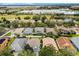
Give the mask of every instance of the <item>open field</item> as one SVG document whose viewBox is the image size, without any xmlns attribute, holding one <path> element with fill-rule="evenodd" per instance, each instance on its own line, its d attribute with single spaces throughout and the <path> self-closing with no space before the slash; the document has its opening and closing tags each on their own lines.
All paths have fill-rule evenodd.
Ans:
<svg viewBox="0 0 79 59">
<path fill-rule="evenodd" d="M 10 20 L 15 20 L 16 17 L 20 17 L 21 19 L 25 19 L 23 18 L 29 16 L 32 20 L 33 15 L 10 15 L 4 14 L 6 15 L 0 15 L 0 19 L 3 17 L 7 18 L 5 19 L 12 21 Z M 46 16 L 49 20 L 50 16 L 50 15 L 46 15 Z"/>
<path fill-rule="evenodd" d="M 22 19 L 27 16 L 33 17 L 31 16 L 33 15 L 0 15 L 0 20 L 3 16 L 4 17 L 8 20 L 15 20 L 16 17 L 21 17 L 21 19 Z"/>
<path fill-rule="evenodd" d="M 30 14 L 26 15 L 22 14 L 24 15 L 17 15 L 11 14 L 9 15 L 5 14 L 1 15 L 0 13 L 0 21 L 2 17 L 4 17 L 8 20 L 10 21 L 13 20 L 11 21 L 15 20 L 16 17 L 20 17 L 23 21 L 24 17 L 25 17 L 29 16 L 32 20 L 33 15 L 28 15 Z M 61 16 L 62 17 L 76 18 L 79 18 L 78 16 L 72 16 L 74 15 L 68 16 L 63 16 L 65 15 Z M 51 15 L 44 15 L 46 16 L 49 21 L 51 16 Z M 58 17 L 60 16 L 55 16 L 55 15 L 53 16 Z M 41 16 L 43 16 L 42 14 Z"/>
</svg>

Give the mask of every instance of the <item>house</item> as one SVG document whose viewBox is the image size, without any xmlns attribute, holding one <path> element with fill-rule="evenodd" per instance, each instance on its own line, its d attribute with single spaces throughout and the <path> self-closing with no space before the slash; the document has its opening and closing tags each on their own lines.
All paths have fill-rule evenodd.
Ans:
<svg viewBox="0 0 79 59">
<path fill-rule="evenodd" d="M 44 34 L 44 27 L 36 27 L 35 30 L 35 34 Z"/>
<path fill-rule="evenodd" d="M 79 28 L 71 28 L 76 32 L 74 33 L 79 34 Z"/>
<path fill-rule="evenodd" d="M 26 45 L 27 39 L 28 38 L 19 37 L 21 38 L 15 38 L 14 42 L 11 44 L 12 51 L 13 50 L 16 52 L 23 50 L 24 46 Z"/>
<path fill-rule="evenodd" d="M 70 36 L 68 35 L 72 34 L 71 30 L 65 28 L 61 28 L 60 30 L 59 28 L 58 34 L 62 36 Z"/>
<path fill-rule="evenodd" d="M 40 47 L 40 42 L 39 38 L 32 38 L 28 40 L 27 44 L 31 45 L 29 46 L 32 47 L 34 51 L 37 56 L 39 55 Z"/>
<path fill-rule="evenodd" d="M 79 51 L 79 37 L 73 37 L 72 36 L 71 41 L 75 48 Z"/>
<path fill-rule="evenodd" d="M 76 52 L 76 50 L 72 44 L 69 40 L 69 38 L 65 37 L 61 37 L 57 39 L 57 42 L 59 49 L 64 49 L 65 48 L 69 49 L 73 52 Z"/>
<path fill-rule="evenodd" d="M 72 22 L 72 19 L 64 19 L 64 22 Z"/>
<path fill-rule="evenodd" d="M 4 50 L 5 47 L 7 47 L 8 43 L 10 40 L 11 39 L 7 37 L 5 38 L 0 39 L 0 51 Z"/>
<path fill-rule="evenodd" d="M 33 32 L 33 28 L 27 27 L 29 28 L 25 28 L 23 32 L 23 34 L 32 34 Z"/>
<path fill-rule="evenodd" d="M 30 39 L 29 39 L 27 43 L 31 46 L 29 47 L 33 47 L 34 48 L 36 46 L 40 46 L 40 42 L 39 38 L 32 38 Z"/>
<path fill-rule="evenodd" d="M 52 33 L 56 35 L 57 33 L 54 28 L 46 28 L 46 33 L 52 32 Z"/>
<path fill-rule="evenodd" d="M 53 45 L 57 51 L 58 49 L 56 43 L 54 39 L 49 37 L 45 37 L 47 38 L 43 38 L 43 47 L 46 46 Z"/>
<path fill-rule="evenodd" d="M 13 33 L 16 34 L 21 34 L 24 29 L 25 28 L 18 28 L 14 30 Z"/>
<path fill-rule="evenodd" d="M 49 32 L 53 32 L 54 29 L 52 28 L 46 28 L 46 32 L 48 33 Z"/>
</svg>

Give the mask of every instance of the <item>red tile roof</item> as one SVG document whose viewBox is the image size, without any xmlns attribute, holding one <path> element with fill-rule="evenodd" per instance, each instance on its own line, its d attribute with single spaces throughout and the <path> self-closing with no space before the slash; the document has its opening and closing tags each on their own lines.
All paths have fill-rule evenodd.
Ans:
<svg viewBox="0 0 79 59">
<path fill-rule="evenodd" d="M 60 37 L 59 39 L 58 37 L 57 43 L 60 49 L 65 48 L 65 47 L 75 51 L 76 50 L 73 46 L 69 40 L 69 38 L 65 37 Z"/>
<path fill-rule="evenodd" d="M 43 48 L 44 46 L 53 45 L 56 49 L 57 50 L 58 50 L 57 46 L 53 38 L 47 37 L 48 38 L 44 38 L 43 41 Z"/>
</svg>

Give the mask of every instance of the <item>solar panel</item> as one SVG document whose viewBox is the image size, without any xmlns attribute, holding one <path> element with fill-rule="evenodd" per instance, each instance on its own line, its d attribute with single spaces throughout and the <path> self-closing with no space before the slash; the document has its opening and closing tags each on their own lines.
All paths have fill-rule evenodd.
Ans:
<svg viewBox="0 0 79 59">
<path fill-rule="evenodd" d="M 1 39 L 0 42 L 1 45 L 5 40 L 6 39 Z"/>
</svg>

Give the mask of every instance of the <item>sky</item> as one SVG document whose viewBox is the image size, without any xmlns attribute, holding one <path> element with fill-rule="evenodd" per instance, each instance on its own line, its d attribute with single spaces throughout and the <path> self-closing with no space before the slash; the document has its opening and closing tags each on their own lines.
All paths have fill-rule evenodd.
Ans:
<svg viewBox="0 0 79 59">
<path fill-rule="evenodd" d="M 79 3 L 79 0 L 0 0 L 0 3 L 30 3 L 28 4 L 35 3 Z"/>
</svg>

